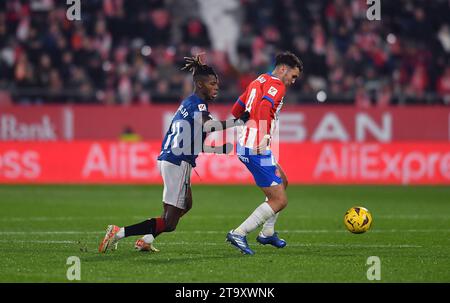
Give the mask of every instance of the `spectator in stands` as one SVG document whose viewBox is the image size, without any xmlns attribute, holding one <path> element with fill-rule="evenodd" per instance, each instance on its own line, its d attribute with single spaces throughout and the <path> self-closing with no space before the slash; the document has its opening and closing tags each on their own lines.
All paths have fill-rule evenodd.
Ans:
<svg viewBox="0 0 450 303">
<path fill-rule="evenodd" d="M 447 66 L 444 73 L 443 74 L 438 80 L 437 85 L 437 91 L 440 97 L 444 99 L 445 104 L 450 105 L 450 66 Z"/>
<path fill-rule="evenodd" d="M 448 101 L 448 72 L 446 68 L 450 65 L 450 2 L 446 0 L 421 1 L 401 0 L 401 6 L 392 1 L 383 3 L 382 22 L 371 22 L 366 19 L 366 0 L 265 1 L 261 0 L 185 0 L 181 2 L 169 0 L 130 1 L 120 0 L 82 1 L 82 21 L 68 22 L 65 13 L 67 6 L 65 1 L 0 0 L 0 89 L 12 92 L 15 102 L 83 102 L 111 104 L 139 104 L 151 102 L 176 102 L 188 90 L 189 83 L 177 73 L 182 58 L 202 50 L 208 54 L 208 59 L 221 73 L 221 95 L 218 101 L 232 101 L 249 75 L 270 71 L 274 54 L 281 49 L 292 49 L 305 61 L 305 76 L 296 86 L 297 101 L 315 103 L 315 98 L 304 97 L 325 89 L 338 103 L 351 96 L 353 104 L 367 104 L 366 94 L 370 95 L 377 105 L 397 104 L 399 99 L 411 100 L 416 103 L 442 103 L 443 98 Z M 390 83 L 389 89 L 382 83 Z"/>
</svg>

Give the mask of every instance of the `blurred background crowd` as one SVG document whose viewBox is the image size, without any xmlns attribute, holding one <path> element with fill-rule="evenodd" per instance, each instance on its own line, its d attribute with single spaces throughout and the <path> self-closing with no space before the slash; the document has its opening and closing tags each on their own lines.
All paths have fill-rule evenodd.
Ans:
<svg viewBox="0 0 450 303">
<path fill-rule="evenodd" d="M 291 50 L 304 61 L 304 74 L 285 98 L 287 103 L 310 104 L 325 101 L 332 104 L 354 104 L 360 107 L 412 104 L 450 104 L 450 0 L 419 1 L 409 0 L 381 1 L 381 21 L 370 21 L 366 18 L 367 0 L 316 0 L 312 1 L 276 0 L 81 0 L 81 21 L 71 21 L 66 18 L 67 1 L 47 0 L 1 0 L 0 5 L 0 98 L 3 103 L 28 104 L 66 103 L 99 104 L 122 104 L 175 103 L 192 91 L 191 75 L 180 70 L 183 64 L 183 57 L 205 52 L 205 59 L 219 74 L 221 91 L 218 102 L 234 102 L 246 85 L 261 73 L 271 71 L 275 54 L 281 50 Z"/>
</svg>

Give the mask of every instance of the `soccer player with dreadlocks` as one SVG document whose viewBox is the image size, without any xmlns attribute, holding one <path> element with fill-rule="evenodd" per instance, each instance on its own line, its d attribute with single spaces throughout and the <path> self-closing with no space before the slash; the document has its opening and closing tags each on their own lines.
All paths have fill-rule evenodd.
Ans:
<svg viewBox="0 0 450 303">
<path fill-rule="evenodd" d="M 187 70 L 193 73 L 194 90 L 192 94 L 181 102 L 162 143 L 161 153 L 158 158 L 158 167 L 164 182 L 163 201 L 163 213 L 161 217 L 155 217 L 136 224 L 124 227 L 109 224 L 104 238 L 99 247 L 99 252 L 105 252 L 109 249 L 115 250 L 120 239 L 131 236 L 144 236 L 136 241 L 135 248 L 141 251 L 157 251 L 152 245 L 155 238 L 161 233 L 174 231 L 180 218 L 192 208 L 192 195 L 190 183 L 191 169 L 196 166 L 196 162 L 199 152 L 205 151 L 217 153 L 227 153 L 231 151 L 232 145 L 228 143 L 218 147 L 210 147 L 206 148 L 203 144 L 208 131 L 214 130 L 214 125 L 220 124 L 217 130 L 245 123 L 248 119 L 248 113 L 244 113 L 239 118 L 226 121 L 214 121 L 208 111 L 208 103 L 212 101 L 217 97 L 219 88 L 217 75 L 211 67 L 202 63 L 199 55 L 192 57 L 185 57 L 185 65 L 181 70 Z"/>
</svg>

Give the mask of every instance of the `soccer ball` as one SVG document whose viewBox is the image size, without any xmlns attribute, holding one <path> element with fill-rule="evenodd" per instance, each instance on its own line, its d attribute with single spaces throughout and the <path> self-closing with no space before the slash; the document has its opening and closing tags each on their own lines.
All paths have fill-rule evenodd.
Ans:
<svg viewBox="0 0 450 303">
<path fill-rule="evenodd" d="M 366 208 L 358 206 L 356 206 L 349 209 L 345 214 L 344 219 L 344 223 L 347 229 L 351 232 L 357 234 L 366 232 L 371 227 L 372 221 L 372 216 Z"/>
</svg>

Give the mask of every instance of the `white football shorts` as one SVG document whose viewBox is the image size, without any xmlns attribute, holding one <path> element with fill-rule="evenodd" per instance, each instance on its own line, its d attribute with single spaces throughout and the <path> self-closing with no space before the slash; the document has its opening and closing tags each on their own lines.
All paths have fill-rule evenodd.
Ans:
<svg viewBox="0 0 450 303">
<path fill-rule="evenodd" d="M 191 172 L 192 166 L 188 163 L 183 160 L 179 166 L 174 164 L 167 161 L 162 161 L 158 161 L 158 167 L 164 183 L 163 202 L 181 209 L 186 209 L 186 203 L 185 199 L 186 197 L 187 191 L 190 186 Z"/>
</svg>

